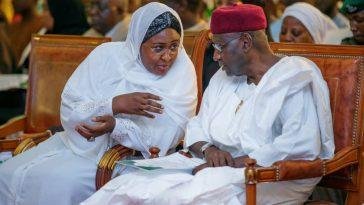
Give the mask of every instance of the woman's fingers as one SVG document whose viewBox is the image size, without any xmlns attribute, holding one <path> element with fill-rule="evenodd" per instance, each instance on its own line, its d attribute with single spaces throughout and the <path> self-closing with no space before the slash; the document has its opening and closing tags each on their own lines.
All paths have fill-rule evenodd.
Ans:
<svg viewBox="0 0 364 205">
<path fill-rule="evenodd" d="M 154 101 L 150 99 L 147 101 L 147 105 L 160 109 L 164 109 L 163 105 Z"/>
<path fill-rule="evenodd" d="M 158 101 L 162 100 L 161 97 L 158 96 L 150 93 L 144 93 L 144 98 L 147 99 L 158 100 Z"/>
<path fill-rule="evenodd" d="M 149 105 L 142 105 L 141 108 L 142 111 L 145 111 L 155 113 L 162 114 L 163 112 L 163 110 L 159 108 L 154 107 Z"/>
<path fill-rule="evenodd" d="M 93 133 L 92 133 L 87 129 L 84 127 L 80 125 L 77 125 L 75 129 L 79 134 L 87 139 L 88 139 L 93 136 Z"/>
<path fill-rule="evenodd" d="M 155 118 L 155 116 L 145 111 L 141 110 L 138 114 L 149 118 Z"/>
</svg>

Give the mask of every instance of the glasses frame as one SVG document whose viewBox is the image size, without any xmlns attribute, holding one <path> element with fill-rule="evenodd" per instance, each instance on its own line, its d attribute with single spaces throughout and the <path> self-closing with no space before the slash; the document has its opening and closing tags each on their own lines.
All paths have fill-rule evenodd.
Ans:
<svg viewBox="0 0 364 205">
<path fill-rule="evenodd" d="M 228 44 L 235 40 L 240 39 L 243 35 L 242 33 L 240 36 L 235 38 L 231 39 L 223 44 L 222 45 L 217 43 L 212 43 L 212 45 L 214 48 L 216 50 L 220 53 L 222 53 L 224 48 L 227 46 L 228 46 Z"/>
</svg>

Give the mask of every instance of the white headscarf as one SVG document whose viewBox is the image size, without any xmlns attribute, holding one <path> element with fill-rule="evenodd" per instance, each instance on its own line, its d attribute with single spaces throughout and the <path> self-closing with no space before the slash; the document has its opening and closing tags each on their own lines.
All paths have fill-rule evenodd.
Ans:
<svg viewBox="0 0 364 205">
<path fill-rule="evenodd" d="M 282 18 L 283 20 L 287 16 L 291 16 L 297 18 L 307 29 L 313 38 L 315 43 L 320 43 L 318 44 L 324 43 L 324 41 L 328 32 L 334 30 L 338 30 L 338 28 L 333 21 L 319 10 L 313 6 L 307 3 L 303 2 L 299 2 L 287 7 L 284 11 Z"/>
<path fill-rule="evenodd" d="M 190 108 L 196 106 L 197 87 L 194 66 L 182 45 L 183 39 L 183 29 L 181 21 L 177 13 L 169 7 L 163 4 L 155 2 L 152 2 L 136 10 L 133 15 L 125 43 L 131 53 L 131 59 L 126 67 L 130 69 L 125 77 L 127 81 L 150 88 L 153 93 L 161 97 L 164 101 L 165 111 L 184 129 L 188 119 L 195 114 Z M 141 61 L 140 54 L 140 47 L 149 26 L 156 17 L 167 11 L 171 12 L 179 21 L 181 29 L 180 47 L 178 56 L 169 72 L 164 76 L 158 76 L 150 72 L 146 69 Z M 194 75 L 194 79 L 190 78 Z"/>
<path fill-rule="evenodd" d="M 156 2 L 152 2 L 136 10 L 132 17 L 126 41 L 124 42 L 117 42 L 105 43 L 97 47 L 91 53 L 81 64 L 76 70 L 68 81 L 62 94 L 61 118 L 65 133 L 62 138 L 66 145 L 77 154 L 92 159 L 99 159 L 103 154 L 107 145 L 107 135 L 97 137 L 95 142 L 89 143 L 74 130 L 75 126 L 80 121 L 92 123 L 90 120 L 95 114 L 99 115 L 103 112 L 89 113 L 79 112 L 76 107 L 80 104 L 88 102 L 101 102 L 106 99 L 110 99 L 121 94 L 139 91 L 152 93 L 161 97 L 164 108 L 164 114 L 169 115 L 174 122 L 184 130 L 188 119 L 194 115 L 197 102 L 197 84 L 196 75 L 192 61 L 191 61 L 181 43 L 177 57 L 170 69 L 164 76 L 158 76 L 148 71 L 144 66 L 140 58 L 140 48 L 144 37 L 152 21 L 161 14 L 167 12 L 171 12 L 179 21 L 181 28 L 181 42 L 183 38 L 183 28 L 179 17 L 177 13 L 166 5 Z"/>
</svg>

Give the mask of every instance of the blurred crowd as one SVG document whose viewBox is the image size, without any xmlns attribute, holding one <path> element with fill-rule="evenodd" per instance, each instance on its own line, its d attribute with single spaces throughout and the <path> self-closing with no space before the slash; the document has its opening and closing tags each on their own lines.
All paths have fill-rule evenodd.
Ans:
<svg viewBox="0 0 364 205">
<path fill-rule="evenodd" d="M 27 73 L 31 34 L 57 34 L 112 37 L 112 41 L 121 41 L 125 40 L 131 15 L 137 8 L 149 2 L 148 0 L 0 0 L 0 73 Z M 341 44 L 343 39 L 345 44 L 363 44 L 363 0 L 347 0 L 346 7 L 341 0 L 243 0 L 243 3 L 248 3 L 258 5 L 264 8 L 269 24 L 267 34 L 269 41 L 282 42 L 337 44 Z M 158 1 L 166 4 L 179 12 L 185 31 L 197 31 L 209 28 L 209 18 L 213 10 L 217 7 L 240 2 L 239 0 L 162 0 Z M 359 12 L 359 16 L 351 15 Z M 355 38 L 357 32 L 359 37 Z"/>
<path fill-rule="evenodd" d="M 152 0 L 0 0 L 0 85 L 2 80 L 8 85 L 4 74 L 22 74 L 21 79 L 28 73 L 29 56 L 31 48 L 30 43 L 32 34 L 51 34 L 78 35 L 98 37 L 104 36 L 109 37 L 114 41 L 122 41 L 126 39 L 131 16 L 136 9 Z M 364 45 L 364 0 L 235 0 L 159 0 L 175 10 L 180 16 L 185 31 L 198 31 L 209 28 L 210 17 L 213 10 L 219 7 L 239 3 L 255 4 L 263 8 L 269 24 L 266 32 L 268 40 L 272 42 L 310 43 L 323 44 L 351 44 Z M 0 123 L 4 123 L 9 119 L 24 112 L 26 90 L 21 85 L 18 89 L 0 89 Z M 206 88 L 212 75 L 218 70 L 219 66 L 213 59 L 214 49 L 210 44 L 205 53 L 203 75 L 203 88 Z M 13 77 L 8 77 L 12 81 Z"/>
</svg>

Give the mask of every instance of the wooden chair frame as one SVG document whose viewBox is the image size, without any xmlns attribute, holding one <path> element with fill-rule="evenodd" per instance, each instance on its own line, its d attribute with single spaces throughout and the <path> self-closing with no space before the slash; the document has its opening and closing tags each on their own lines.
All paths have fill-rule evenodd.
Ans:
<svg viewBox="0 0 364 205">
<path fill-rule="evenodd" d="M 30 69 L 26 103 L 25 116 L 17 117 L 0 126 L 0 151 L 13 151 L 15 155 L 34 146 L 39 142 L 51 136 L 51 134 L 48 128 L 52 126 L 60 126 L 60 120 L 59 109 L 53 109 L 53 107 L 60 107 L 50 103 L 54 102 L 60 103 L 60 91 L 55 91 L 47 93 L 37 93 L 42 91 L 37 90 L 42 86 L 40 82 L 44 80 L 43 76 L 39 76 L 41 72 L 47 72 L 47 68 L 52 69 L 64 78 L 67 78 L 84 58 L 98 45 L 104 42 L 110 41 L 110 38 L 98 38 L 75 36 L 53 35 L 34 35 L 31 42 L 32 46 L 30 57 Z M 55 77 L 52 83 L 57 82 L 61 90 L 66 82 Z M 57 65 L 64 63 L 66 63 L 67 71 L 57 70 Z M 49 62 L 51 67 L 39 66 L 42 62 Z M 9 135 L 18 133 L 22 133 L 14 138 L 7 138 Z M 72 67 L 67 67 L 68 63 Z M 45 82 L 46 86 L 50 82 Z M 47 59 L 38 59 L 43 57 Z M 33 143 L 32 139 L 36 140 Z M 48 102 L 43 104 L 46 100 Z"/>
</svg>

